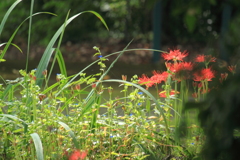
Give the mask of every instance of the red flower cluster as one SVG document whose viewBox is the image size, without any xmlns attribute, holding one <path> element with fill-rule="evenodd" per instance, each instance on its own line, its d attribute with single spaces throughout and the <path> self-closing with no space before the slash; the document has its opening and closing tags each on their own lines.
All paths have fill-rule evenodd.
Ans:
<svg viewBox="0 0 240 160">
<path fill-rule="evenodd" d="M 202 55 L 198 55 L 195 59 L 196 62 L 208 62 L 206 63 L 212 62 L 216 62 L 216 58 L 211 56 L 212 55 L 206 55 L 200 54 Z"/>
<path fill-rule="evenodd" d="M 151 78 L 152 82 L 153 80 L 154 82 L 160 84 L 158 83 L 165 82 L 166 81 L 169 75 L 169 73 L 165 71 L 161 73 L 156 71 L 151 72 L 153 73 L 153 76 Z"/>
<path fill-rule="evenodd" d="M 178 63 L 166 63 L 166 67 L 172 72 L 175 73 L 186 70 L 191 71 L 193 68 L 193 64 L 190 62 L 180 62 L 182 63 L 176 62 Z"/>
<path fill-rule="evenodd" d="M 192 79 L 195 81 L 203 81 L 204 80 L 211 81 L 213 77 L 214 79 L 215 75 L 215 72 L 210 68 L 206 68 L 204 69 L 203 69 L 200 71 L 193 74 L 194 78 Z"/>
<path fill-rule="evenodd" d="M 180 60 L 178 61 L 183 61 L 183 57 L 184 58 L 189 55 L 188 54 L 185 50 L 182 54 L 179 49 L 177 50 L 170 50 L 170 52 L 168 53 L 162 53 L 162 57 L 166 60 L 168 61 L 172 60 L 175 61 Z"/>
<path fill-rule="evenodd" d="M 162 82 L 166 82 L 168 78 L 168 77 L 175 81 L 181 81 L 190 78 L 192 74 L 193 75 L 193 80 L 196 81 L 200 81 L 200 83 L 194 82 L 194 88 L 195 92 L 193 93 L 193 97 L 198 97 L 196 89 L 201 89 L 203 84 L 202 81 L 211 81 L 213 77 L 214 79 L 215 77 L 215 71 L 208 67 L 209 62 L 215 62 L 217 58 L 210 56 L 212 55 L 204 55 L 202 54 L 197 56 L 195 59 L 196 62 L 204 62 L 206 67 L 207 68 L 201 69 L 201 70 L 194 73 L 190 74 L 193 69 L 193 63 L 191 62 L 184 62 L 182 59 L 189 55 L 186 51 L 182 52 L 178 49 L 179 50 L 172 50 L 171 49 L 169 53 L 162 53 L 162 57 L 166 60 L 165 66 L 166 65 L 168 71 L 166 72 L 153 71 L 153 76 L 149 78 L 149 77 L 143 74 L 139 79 L 139 84 L 145 85 L 147 89 Z M 166 90 L 164 91 L 160 91 L 159 94 L 160 97 L 165 97 L 166 99 Z M 174 95 L 179 94 L 179 92 L 174 90 L 171 90 L 169 94 L 170 95 Z M 231 67 L 227 68 L 231 71 L 234 72 L 235 68 L 231 66 Z M 226 75 L 222 75 L 222 79 L 226 78 Z M 208 91 L 202 90 L 201 93 L 205 93 Z"/>
<path fill-rule="evenodd" d="M 165 98 L 166 98 L 166 91 L 161 91 L 160 93 L 159 91 L 159 96 Z M 172 95 L 179 94 L 179 92 L 174 90 L 171 90 L 169 94 Z"/>
<path fill-rule="evenodd" d="M 69 156 L 69 160 L 84 160 L 85 159 L 87 155 L 87 151 L 84 151 L 76 150 Z"/>
<path fill-rule="evenodd" d="M 151 72 L 153 73 L 153 76 L 149 78 L 149 77 L 143 74 L 141 78 L 139 78 L 139 84 L 143 84 L 146 85 L 147 89 L 150 87 L 151 87 L 155 84 L 158 84 L 164 81 L 164 83 L 167 79 L 169 74 L 168 72 L 162 72 L 162 73 L 155 71 Z"/>
<path fill-rule="evenodd" d="M 144 84 L 147 88 L 147 89 L 155 84 L 153 81 L 150 80 L 152 79 L 147 76 L 143 74 L 141 78 L 139 78 L 139 82 L 137 83 L 142 84 Z"/>
</svg>

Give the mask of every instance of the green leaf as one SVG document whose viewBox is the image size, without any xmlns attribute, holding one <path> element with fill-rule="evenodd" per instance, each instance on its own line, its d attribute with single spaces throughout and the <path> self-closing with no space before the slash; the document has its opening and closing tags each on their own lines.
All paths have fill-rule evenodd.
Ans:
<svg viewBox="0 0 240 160">
<path fill-rule="evenodd" d="M 20 28 L 25 22 L 26 21 L 31 17 L 37 15 L 45 13 L 46 14 L 50 14 L 55 15 L 49 12 L 39 12 L 37 13 L 36 13 L 31 16 L 30 16 L 23 21 L 17 28 L 12 35 L 6 44 L 6 47 L 5 45 L 3 52 L 2 50 L 2 54 L 0 54 L 0 58 L 1 60 L 4 56 L 12 41 L 16 34 Z"/>
<path fill-rule="evenodd" d="M 0 59 L 0 62 L 5 62 L 7 60 L 3 59 Z"/>
<path fill-rule="evenodd" d="M 17 5 L 18 4 L 23 0 L 18 0 L 13 4 L 12 5 L 8 10 L 4 16 L 2 21 L 0 25 L 0 37 L 2 32 L 2 31 L 7 20 L 9 16 L 12 11 Z"/>
<path fill-rule="evenodd" d="M 83 108 L 82 112 L 79 118 L 83 118 L 81 117 L 84 116 L 86 112 L 87 113 L 89 110 L 90 112 L 93 104 L 94 104 L 95 100 L 96 99 L 100 96 L 99 95 L 93 94 L 89 100 L 87 102 L 85 99 L 85 104 Z"/>
<path fill-rule="evenodd" d="M 94 11 L 85 11 L 88 12 L 92 13 L 99 18 L 102 23 L 103 23 L 107 30 L 109 30 L 109 29 L 106 23 L 102 17 L 101 16 L 101 15 Z"/>
<path fill-rule="evenodd" d="M 70 10 L 69 10 L 65 19 L 62 30 L 58 43 L 56 50 L 57 52 L 54 57 L 51 67 L 49 71 L 49 75 L 45 83 L 46 83 L 46 87 L 50 79 L 51 75 L 52 72 L 57 58 L 58 62 L 59 60 L 63 62 L 61 62 L 59 64 L 60 68 L 63 73 L 62 76 L 63 74 L 66 78 L 67 77 L 67 73 L 65 67 L 64 61 L 63 58 L 61 60 L 61 54 L 59 54 L 60 50 L 60 47 L 62 40 L 66 27 L 67 19 L 69 18 Z"/>
<path fill-rule="evenodd" d="M 24 127 L 24 132 L 26 133 L 28 129 L 28 124 L 24 121 L 22 119 L 18 118 L 15 116 L 8 114 L 0 114 L 0 116 L 6 117 L 14 120 L 22 122 L 22 123 Z"/>
<path fill-rule="evenodd" d="M 79 149 L 79 145 L 76 138 L 74 133 L 67 124 L 63 123 L 65 122 L 58 121 L 59 124 L 66 129 L 66 130 L 69 134 L 73 140 L 75 147 L 75 148 Z"/>
<path fill-rule="evenodd" d="M 93 57 L 97 55 L 98 55 L 102 54 L 98 52 L 94 54 Z"/>
<path fill-rule="evenodd" d="M 32 22 L 33 8 L 34 4 L 34 0 L 31 0 L 30 15 L 29 23 L 28 36 L 27 49 L 26 64 L 25 70 L 27 71 L 28 70 L 29 56 L 30 48 L 31 36 Z"/>
<path fill-rule="evenodd" d="M 36 133 L 32 133 L 34 134 L 30 134 L 30 135 L 32 138 L 33 139 L 36 151 L 37 160 L 44 160 L 42 143 L 40 138 L 38 134 Z"/>
<path fill-rule="evenodd" d="M 15 120 L 19 121 L 25 124 L 26 126 L 27 124 L 27 123 L 21 119 L 16 117 L 17 116 L 15 116 L 8 114 L 0 114 L 0 116 L 2 116 Z"/>
<path fill-rule="evenodd" d="M 15 44 L 13 43 L 9 43 L 18 49 L 22 54 L 23 52 L 20 47 L 19 47 Z M 0 43 L 0 47 L 6 44 L 8 43 L 2 43 L 1 45 Z"/>
<path fill-rule="evenodd" d="M 146 108 L 147 112 L 150 112 L 151 104 L 149 99 L 147 99 L 146 102 Z"/>
<path fill-rule="evenodd" d="M 57 59 L 59 66 L 61 74 L 65 76 L 66 78 L 67 76 L 66 66 L 62 55 L 62 54 L 60 50 L 58 50 L 57 53 L 56 57 L 57 55 Z"/>
<path fill-rule="evenodd" d="M 46 68 L 47 70 L 48 63 L 49 65 L 50 58 L 52 55 L 52 50 L 53 46 L 60 35 L 66 26 L 72 21 L 80 15 L 84 13 L 88 13 L 88 12 L 92 13 L 98 17 L 100 19 L 107 29 L 109 29 L 108 28 L 105 22 L 99 14 L 93 11 L 83 11 L 85 12 L 81 12 L 73 16 L 66 21 L 62 25 L 57 31 L 52 38 L 47 47 L 43 55 L 37 68 L 36 76 L 37 78 L 36 84 L 40 86 L 42 85 L 43 81 L 43 77 L 42 73 Z"/>
</svg>

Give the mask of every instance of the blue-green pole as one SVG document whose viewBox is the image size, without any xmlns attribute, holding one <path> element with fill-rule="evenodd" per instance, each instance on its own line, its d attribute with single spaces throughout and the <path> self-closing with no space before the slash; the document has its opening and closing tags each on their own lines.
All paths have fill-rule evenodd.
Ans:
<svg viewBox="0 0 240 160">
<path fill-rule="evenodd" d="M 161 46 L 161 32 L 162 16 L 162 11 L 161 13 L 162 8 L 162 4 L 161 0 L 160 0 L 158 1 L 157 1 L 154 7 L 153 14 L 153 49 L 155 49 L 160 50 Z M 160 58 L 160 53 L 155 51 L 153 53 L 152 61 L 155 65 L 156 64 L 159 62 Z"/>
</svg>

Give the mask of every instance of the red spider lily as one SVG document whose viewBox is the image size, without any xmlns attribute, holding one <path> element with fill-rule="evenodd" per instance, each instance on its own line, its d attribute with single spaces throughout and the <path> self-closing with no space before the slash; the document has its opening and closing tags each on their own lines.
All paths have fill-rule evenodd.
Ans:
<svg viewBox="0 0 240 160">
<path fill-rule="evenodd" d="M 207 89 L 203 89 L 202 91 L 201 89 L 201 94 L 205 94 L 211 91 L 211 89 L 205 90 Z"/>
<path fill-rule="evenodd" d="M 184 70 L 189 70 L 190 72 L 193 68 L 193 63 L 191 62 L 183 62 L 183 66 Z"/>
<path fill-rule="evenodd" d="M 192 82 L 193 87 L 195 88 L 199 85 L 198 84 L 197 82 Z"/>
<path fill-rule="evenodd" d="M 228 73 L 221 73 L 221 77 L 219 79 L 220 83 L 224 82 L 222 81 L 225 80 L 226 80 L 228 75 Z"/>
<path fill-rule="evenodd" d="M 175 63 L 166 63 L 166 66 L 168 69 L 169 70 L 173 73 L 174 73 L 172 77 L 175 80 L 179 81 L 184 80 L 190 78 L 189 70 L 190 72 L 193 68 L 193 64 L 190 62 L 177 62 Z"/>
<path fill-rule="evenodd" d="M 198 87 L 199 88 L 203 87 L 203 86 L 202 82 L 197 83 L 199 82 L 195 82 L 193 81 L 192 83 L 194 88 L 196 89 Z"/>
<path fill-rule="evenodd" d="M 211 68 L 207 68 L 203 69 L 199 72 L 194 73 L 193 76 L 194 76 L 193 80 L 196 81 L 203 81 L 204 80 L 211 81 L 213 77 L 214 78 L 215 77 L 214 72 Z"/>
<path fill-rule="evenodd" d="M 168 61 L 171 60 L 175 61 L 180 60 L 178 61 L 183 61 L 183 57 L 184 58 L 189 55 L 188 54 L 186 51 L 182 52 L 181 53 L 179 49 L 177 50 L 170 50 L 170 52 L 168 53 L 162 53 L 162 57 L 166 60 Z"/>
<path fill-rule="evenodd" d="M 166 98 L 166 91 L 160 91 L 159 94 L 160 97 Z M 179 94 L 179 92 L 174 90 L 171 90 L 169 94 L 172 95 Z"/>
<path fill-rule="evenodd" d="M 156 83 L 154 82 L 147 76 L 143 74 L 141 78 L 139 78 L 139 82 L 137 83 L 142 84 L 144 84 L 147 88 L 147 89 Z"/>
<path fill-rule="evenodd" d="M 84 160 L 87 155 L 87 151 L 84 151 L 76 150 L 69 156 L 69 160 Z"/>
<path fill-rule="evenodd" d="M 169 75 L 169 73 L 165 71 L 161 73 L 156 71 L 151 72 L 153 73 L 153 76 L 149 79 L 156 84 L 156 83 L 160 83 L 164 81 L 165 83 Z"/>
<path fill-rule="evenodd" d="M 203 87 L 203 83 L 199 82 L 201 83 L 198 83 L 198 88 L 202 88 Z"/>
<path fill-rule="evenodd" d="M 221 73 L 221 79 L 226 80 L 227 79 L 228 73 Z"/>
<path fill-rule="evenodd" d="M 236 65 L 233 66 L 233 65 L 229 66 L 228 65 L 228 70 L 232 73 L 234 74 L 236 69 Z"/>
<path fill-rule="evenodd" d="M 185 70 L 191 71 L 193 68 L 193 64 L 190 62 L 182 62 L 180 63 L 166 63 L 166 66 L 170 71 L 175 73 L 178 72 Z"/>
<path fill-rule="evenodd" d="M 193 98 L 197 98 L 198 96 L 198 95 L 195 91 L 192 95 Z"/>
<path fill-rule="evenodd" d="M 197 57 L 195 59 L 196 62 L 204 62 L 205 60 L 205 55 L 201 54 L 202 55 L 197 55 Z"/>
<path fill-rule="evenodd" d="M 216 62 L 216 57 L 212 57 L 212 55 L 207 55 L 205 56 L 206 62 Z"/>
<path fill-rule="evenodd" d="M 211 56 L 213 55 L 206 55 L 200 54 L 202 55 L 197 55 L 197 57 L 195 59 L 196 62 L 208 62 L 206 63 L 212 62 L 216 62 L 216 58 L 214 57 Z"/>
</svg>

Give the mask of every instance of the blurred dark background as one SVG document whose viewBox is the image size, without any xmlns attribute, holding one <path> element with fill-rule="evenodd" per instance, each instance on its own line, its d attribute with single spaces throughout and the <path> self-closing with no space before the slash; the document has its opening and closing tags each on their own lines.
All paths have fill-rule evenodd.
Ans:
<svg viewBox="0 0 240 160">
<path fill-rule="evenodd" d="M 45 11 L 57 14 L 57 16 L 42 14 L 38 15 L 33 18 L 30 59 L 34 61 L 37 65 L 46 46 L 59 27 L 63 24 L 69 9 L 71 10 L 70 17 L 82 11 L 91 10 L 98 12 L 105 20 L 110 30 L 108 31 L 97 17 L 90 13 L 86 13 L 80 16 L 67 26 L 61 49 L 66 62 L 75 63 L 88 63 L 94 60 L 92 56 L 95 52 L 91 47 L 98 46 L 104 55 L 119 51 L 125 47 L 127 43 L 134 39 L 129 48 L 151 48 L 165 50 L 177 48 L 184 50 L 188 50 L 190 54 L 211 54 L 225 61 L 231 63 L 230 57 L 237 57 L 240 49 L 240 33 L 239 29 L 240 23 L 240 0 L 140 0 L 83 0 L 79 1 L 73 0 L 36 0 L 34 4 L 34 13 Z M 21 22 L 29 15 L 31 2 L 30 0 L 23 0 L 14 10 L 7 21 L 6 25 L 0 38 L 1 43 L 6 42 Z M 121 57 L 120 62 L 136 65 L 146 65 L 155 64 L 162 60 L 159 54 L 145 51 L 137 51 L 128 53 Z M 5 59 L 10 62 L 13 61 L 10 67 L 14 66 L 14 60 L 24 60 L 26 57 L 28 22 L 21 27 L 13 42 L 23 49 L 23 54 L 11 47 L 6 54 Z M 2 18 L 8 9 L 14 2 L 14 0 L 2 0 L 0 3 L 0 18 Z"/>
</svg>

